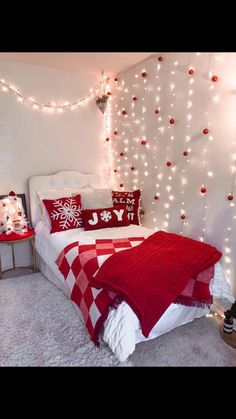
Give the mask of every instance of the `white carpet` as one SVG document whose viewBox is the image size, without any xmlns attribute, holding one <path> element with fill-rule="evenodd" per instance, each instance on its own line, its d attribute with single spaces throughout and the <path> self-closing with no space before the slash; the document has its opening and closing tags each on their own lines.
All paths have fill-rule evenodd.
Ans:
<svg viewBox="0 0 236 419">
<path fill-rule="evenodd" d="M 56 287 L 49 282 L 41 273 L 0 280 L 0 366 L 236 366 L 236 349 L 229 346 L 221 338 L 216 319 L 204 317 L 182 326 L 151 341 L 139 343 L 135 351 L 125 363 L 121 364 L 105 343 L 101 341 L 101 345 L 98 349 L 91 341 L 87 332 L 70 300 Z"/>
<path fill-rule="evenodd" d="M 105 343 L 101 342 L 99 349 L 92 343 L 87 332 L 70 300 L 56 287 L 51 284 L 41 273 L 14 278 L 0 280 L 0 366 L 120 366 L 120 363 Z M 134 365 L 129 361 L 121 365 L 126 367 Z"/>
</svg>

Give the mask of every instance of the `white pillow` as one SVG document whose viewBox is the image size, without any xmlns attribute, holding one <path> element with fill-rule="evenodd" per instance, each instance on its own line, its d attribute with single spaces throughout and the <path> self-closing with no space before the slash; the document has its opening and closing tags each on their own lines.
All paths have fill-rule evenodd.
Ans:
<svg viewBox="0 0 236 419">
<path fill-rule="evenodd" d="M 82 189 L 71 188 L 67 187 L 68 188 L 54 189 L 45 189 L 37 191 L 38 196 L 40 201 L 40 204 L 42 212 L 41 218 L 46 224 L 49 229 L 51 229 L 51 223 L 46 209 L 43 203 L 43 199 L 55 199 L 65 197 L 69 197 L 74 196 L 80 193 L 79 191 L 89 191 L 94 189 L 90 187 L 86 187 Z"/>
<path fill-rule="evenodd" d="M 108 208 L 113 207 L 112 194 L 112 189 L 98 189 L 88 188 L 84 188 L 76 192 L 81 195 L 81 199 L 82 209 L 91 209 Z M 73 196 L 77 194 L 73 193 Z"/>
</svg>

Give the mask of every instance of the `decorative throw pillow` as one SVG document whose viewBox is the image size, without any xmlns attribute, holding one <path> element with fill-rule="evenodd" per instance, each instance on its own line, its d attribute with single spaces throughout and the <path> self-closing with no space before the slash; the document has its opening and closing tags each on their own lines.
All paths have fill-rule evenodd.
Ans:
<svg viewBox="0 0 236 419">
<path fill-rule="evenodd" d="M 117 227 L 130 225 L 129 224 L 126 208 L 123 204 L 119 206 L 106 208 L 96 209 L 91 209 L 83 210 L 82 213 L 85 230 L 92 230 L 104 228 Z"/>
<path fill-rule="evenodd" d="M 53 199 L 57 199 L 63 197 L 69 197 L 74 196 L 80 194 L 79 189 L 80 188 L 72 188 L 66 187 L 64 188 L 51 188 L 38 190 L 37 192 L 40 202 L 42 211 L 42 215 L 41 217 L 42 219 L 46 224 L 49 229 L 51 228 L 51 224 L 50 219 L 47 212 L 44 204 L 43 203 L 43 199 L 48 199 L 52 200 Z"/>
<path fill-rule="evenodd" d="M 139 188 L 138 190 L 125 192 L 126 191 L 112 191 L 112 196 L 114 208 L 118 205 L 125 204 L 128 216 L 129 223 L 138 225 L 140 224 L 139 217 L 140 202 L 141 198 L 141 192 Z"/>
<path fill-rule="evenodd" d="M 51 228 L 50 233 L 53 233 L 67 230 L 72 229 L 83 227 L 82 210 L 81 203 L 81 199 L 80 195 L 77 195 L 73 197 L 64 197 L 56 199 L 51 200 L 43 199 L 43 204 L 44 204 L 50 219 L 51 224 Z"/>
<path fill-rule="evenodd" d="M 112 197 L 112 190 L 110 189 L 101 189 L 87 188 L 83 188 L 78 191 L 78 192 L 81 196 L 81 201 L 83 210 L 84 209 L 105 208 L 111 207 L 113 206 Z"/>
</svg>

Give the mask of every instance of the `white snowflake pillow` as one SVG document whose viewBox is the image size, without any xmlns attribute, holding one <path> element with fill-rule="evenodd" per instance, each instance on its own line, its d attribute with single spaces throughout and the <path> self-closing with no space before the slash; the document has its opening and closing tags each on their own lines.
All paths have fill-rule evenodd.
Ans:
<svg viewBox="0 0 236 419">
<path fill-rule="evenodd" d="M 57 188 L 59 189 L 54 188 L 42 189 L 37 191 L 37 192 L 39 199 L 42 212 L 41 218 L 46 224 L 49 229 L 51 228 L 51 224 L 50 219 L 47 212 L 44 203 L 43 205 L 43 200 L 45 199 L 49 200 L 56 199 L 63 197 L 69 197 L 74 196 L 80 194 L 80 190 L 75 188 L 72 188 L 66 187 L 64 188 Z"/>
<path fill-rule="evenodd" d="M 83 227 L 82 211 L 81 200 L 81 195 L 77 195 L 72 197 L 64 197 L 50 200 L 48 199 L 43 199 L 43 204 L 44 204 L 51 222 L 51 228 L 50 233 L 65 231 L 71 229 L 79 228 Z"/>
</svg>

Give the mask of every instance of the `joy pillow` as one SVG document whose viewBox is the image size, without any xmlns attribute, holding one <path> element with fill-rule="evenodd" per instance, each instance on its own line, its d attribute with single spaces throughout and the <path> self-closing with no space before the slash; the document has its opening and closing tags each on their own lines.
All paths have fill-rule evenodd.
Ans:
<svg viewBox="0 0 236 419">
<path fill-rule="evenodd" d="M 125 226 L 129 225 L 127 213 L 125 206 L 120 206 L 107 208 L 83 210 L 82 213 L 84 226 L 85 230 L 92 230 L 104 228 L 115 227 Z"/>
<path fill-rule="evenodd" d="M 72 229 L 83 227 L 82 211 L 81 200 L 81 195 L 77 195 L 73 197 L 64 197 L 56 199 L 48 200 L 50 199 L 43 199 L 43 204 L 44 204 L 50 219 L 51 224 L 51 228 L 50 233 L 53 233 L 67 230 Z"/>
<path fill-rule="evenodd" d="M 112 195 L 113 203 L 114 207 L 115 207 L 122 204 L 123 206 L 125 203 L 128 216 L 129 223 L 138 225 L 140 224 L 139 219 L 139 212 L 140 206 L 141 192 L 139 188 L 138 190 L 126 192 L 124 191 L 112 191 Z"/>
</svg>

